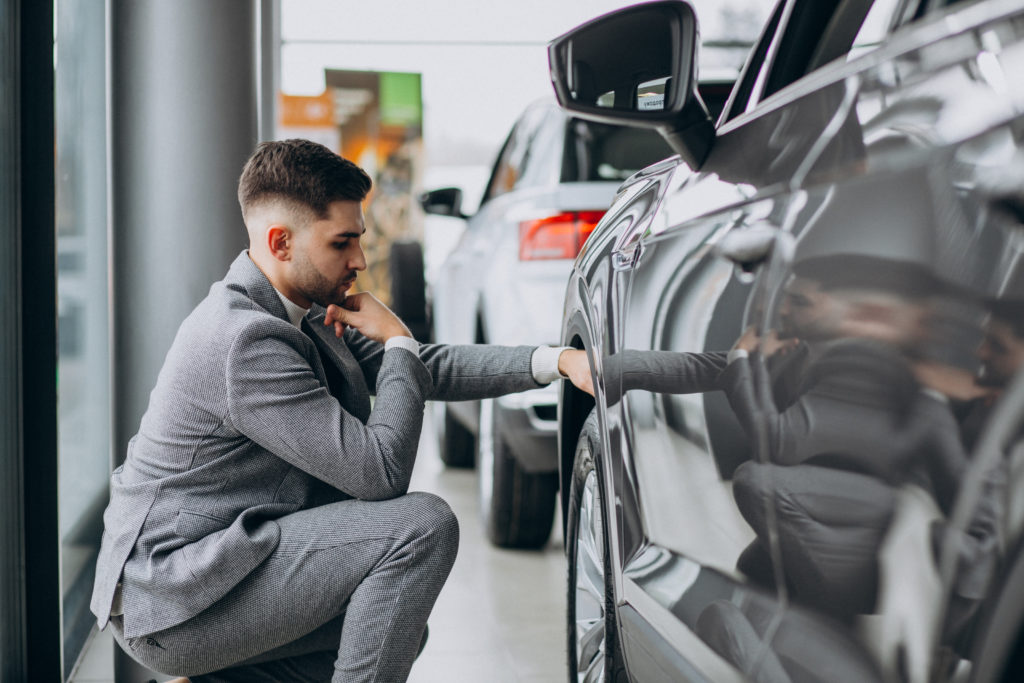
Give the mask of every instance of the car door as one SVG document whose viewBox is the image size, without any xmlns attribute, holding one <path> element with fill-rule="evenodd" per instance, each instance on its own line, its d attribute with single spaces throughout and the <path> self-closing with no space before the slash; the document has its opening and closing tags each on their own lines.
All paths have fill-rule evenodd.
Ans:
<svg viewBox="0 0 1024 683">
<path fill-rule="evenodd" d="M 997 613 L 998 596 L 1021 590 L 1008 579 L 1019 534 L 1012 477 L 1020 411 L 985 457 L 972 454 L 1015 366 L 996 375 L 993 360 L 1017 339 L 1009 319 L 1019 320 L 1024 291 L 1019 291 L 1020 219 L 998 211 L 1012 179 L 1019 176 L 1021 109 L 1009 84 L 1021 70 L 1021 9 L 1008 4 L 978 3 L 949 8 L 932 2 L 931 12 L 914 10 L 917 23 L 892 23 L 880 48 L 821 68 L 820 79 L 843 80 L 852 97 L 842 129 L 864 149 L 862 162 L 845 169 L 824 156 L 805 164 L 807 172 L 791 182 L 801 208 L 778 233 L 786 247 L 773 250 L 765 267 L 763 329 L 799 339 L 809 359 L 786 390 L 766 391 L 759 421 L 763 451 L 758 484 L 745 493 L 772 512 L 771 526 L 788 602 L 770 647 L 782 660 L 807 651 L 807 636 L 829 625 L 836 635 L 833 648 L 818 654 L 849 669 L 868 662 L 887 675 L 913 681 L 954 680 L 980 668 L 995 678 L 1017 636 L 1001 635 L 1003 652 L 986 650 L 993 641 L 985 616 Z M 1001 628 L 1016 634 L 1021 609 L 1006 606 Z M 765 377 L 778 345 L 765 341 L 758 362 Z"/>
<path fill-rule="evenodd" d="M 823 649 L 843 659 L 846 680 L 876 676 L 873 662 L 863 654 L 860 644 L 828 627 L 805 629 L 805 638 L 828 648 L 802 647 L 803 659 L 773 651 L 772 625 L 786 612 L 790 599 L 773 501 L 758 494 L 764 487 L 763 466 L 770 464 L 763 404 L 773 400 L 773 375 L 797 374 L 802 351 L 797 348 L 787 361 L 760 368 L 739 354 L 727 354 L 750 326 L 761 325 L 773 302 L 774 265 L 758 263 L 770 251 L 758 235 L 783 233 L 814 216 L 820 200 L 803 191 L 804 178 L 829 174 L 850 178 L 863 171 L 866 150 L 856 116 L 858 82 L 824 77 L 817 60 L 834 60 L 849 52 L 855 35 L 845 23 L 875 21 L 887 28 L 913 13 L 908 3 L 881 3 L 872 15 L 872 3 L 789 1 L 778 4 L 723 116 L 712 150 L 698 173 L 680 169 L 656 216 L 623 257 L 615 285 L 623 292 L 621 335 L 614 353 L 666 359 L 660 374 L 672 373 L 671 357 L 719 363 L 724 367 L 720 386 L 688 385 L 693 376 L 682 371 L 680 386 L 644 388 L 624 373 L 620 376 L 623 451 L 618 478 L 627 493 L 618 520 L 620 626 L 630 667 L 643 658 L 644 626 L 676 641 L 700 669 L 717 680 L 731 672 L 785 681 L 795 666 L 815 678 L 827 679 L 828 659 L 814 656 Z M 630 620 L 622 618 L 622 609 L 641 611 L 647 623 L 630 634 Z M 762 245 L 760 252 L 735 248 L 735 244 Z M 761 348 L 755 344 L 749 355 L 757 359 Z"/>
</svg>

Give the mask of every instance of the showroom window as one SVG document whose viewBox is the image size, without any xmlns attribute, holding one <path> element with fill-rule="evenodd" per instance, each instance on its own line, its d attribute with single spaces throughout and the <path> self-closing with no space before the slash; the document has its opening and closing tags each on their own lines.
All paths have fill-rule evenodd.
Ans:
<svg viewBox="0 0 1024 683">
<path fill-rule="evenodd" d="M 111 422 L 108 293 L 108 253 L 106 97 L 106 5 L 88 0 L 57 0 L 55 27 L 56 190 L 58 357 L 58 484 L 61 555 L 65 677 L 75 661 L 94 621 L 88 607 L 102 526 L 101 517 L 105 504 L 111 457 Z"/>
</svg>

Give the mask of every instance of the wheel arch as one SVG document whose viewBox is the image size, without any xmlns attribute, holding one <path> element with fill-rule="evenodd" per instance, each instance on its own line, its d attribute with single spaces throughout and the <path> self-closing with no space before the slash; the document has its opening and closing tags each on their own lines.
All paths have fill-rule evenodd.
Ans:
<svg viewBox="0 0 1024 683">
<path fill-rule="evenodd" d="M 566 528 L 568 521 L 569 489 L 572 479 L 576 446 L 584 423 L 596 404 L 595 398 L 577 388 L 571 382 L 563 381 L 560 392 L 558 423 L 559 498 L 561 507 L 563 531 L 563 539 L 567 539 Z M 584 333 L 576 331 L 566 344 L 573 348 L 587 351 L 589 359 L 591 351 L 584 339 Z"/>
</svg>

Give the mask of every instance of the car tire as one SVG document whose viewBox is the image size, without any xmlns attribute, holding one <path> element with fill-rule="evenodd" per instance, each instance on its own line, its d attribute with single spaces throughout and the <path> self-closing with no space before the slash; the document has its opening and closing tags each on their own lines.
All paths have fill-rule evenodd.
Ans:
<svg viewBox="0 0 1024 683">
<path fill-rule="evenodd" d="M 532 473 L 525 471 L 515 459 L 501 435 L 500 423 L 501 410 L 493 399 L 481 401 L 480 426 L 477 442 L 477 466 L 482 519 L 487 537 L 496 546 L 507 548 L 534 549 L 542 547 L 549 541 L 553 525 L 558 485 L 557 472 Z"/>
<path fill-rule="evenodd" d="M 454 417 L 449 407 L 444 402 L 436 402 L 434 406 L 434 423 L 438 438 L 439 455 L 441 460 L 447 467 L 463 469 L 473 469 L 475 462 L 476 438 L 473 433 Z"/>
<path fill-rule="evenodd" d="M 416 241 L 396 241 L 391 246 L 389 257 L 389 266 L 392 310 L 407 326 L 415 339 L 421 342 L 429 342 L 430 328 L 426 296 L 423 250 L 421 244 Z"/>
<path fill-rule="evenodd" d="M 567 582 L 567 646 L 569 679 L 572 683 L 605 681 L 614 682 L 629 680 L 618 653 L 614 595 L 606 515 L 604 486 L 598 468 L 599 428 L 595 409 L 585 421 L 578 439 L 570 485 L 566 532 L 567 536 L 566 549 L 568 563 Z"/>
</svg>

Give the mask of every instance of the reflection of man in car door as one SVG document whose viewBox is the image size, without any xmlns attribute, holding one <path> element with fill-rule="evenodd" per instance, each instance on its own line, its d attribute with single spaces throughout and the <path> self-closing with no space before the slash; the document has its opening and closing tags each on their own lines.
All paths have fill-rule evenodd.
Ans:
<svg viewBox="0 0 1024 683">
<path fill-rule="evenodd" d="M 923 391 L 913 367 L 927 341 L 929 301 L 940 289 L 936 280 L 923 266 L 876 257 L 847 254 L 809 258 L 796 264 L 778 313 L 779 328 L 760 337 L 749 329 L 729 353 L 624 352 L 604 363 L 609 385 L 618 373 L 622 388 L 677 393 L 724 390 L 741 423 L 752 437 L 763 434 L 764 453 L 736 469 L 732 485 L 738 506 L 758 537 L 738 560 L 738 568 L 753 579 L 773 586 L 775 581 L 767 549 L 767 506 L 776 510 L 787 583 L 794 597 L 841 618 L 873 610 L 877 585 L 876 553 L 891 520 L 897 486 L 911 479 L 922 479 L 948 512 L 965 462 L 957 425 L 946 403 Z M 576 371 L 568 376 L 583 388 Z"/>
<path fill-rule="evenodd" d="M 968 656 L 972 648 L 973 623 L 998 571 L 1003 551 L 1018 547 L 1024 520 L 1024 509 L 1018 497 L 1008 495 L 1024 478 L 1024 453 L 1020 448 L 1024 434 L 1019 431 L 1004 447 L 1003 457 L 991 463 L 980 475 L 981 489 L 964 529 L 952 537 L 944 520 L 933 524 L 932 539 L 936 558 L 940 555 L 944 545 L 952 540 L 955 544 L 957 564 L 944 626 L 942 641 L 963 656 Z M 987 307 L 990 314 L 985 326 L 984 337 L 977 350 L 979 365 L 973 392 L 966 388 L 962 377 L 941 367 L 926 367 L 918 373 L 922 381 L 948 398 L 960 424 L 962 440 L 966 451 L 972 453 L 995 405 L 1010 382 L 1024 364 L 1024 301 L 1005 298 L 989 302 Z"/>
<path fill-rule="evenodd" d="M 846 254 L 807 260 L 800 275 L 817 281 L 821 292 L 834 299 L 829 305 L 836 314 L 817 327 L 820 343 L 811 345 L 802 373 L 785 381 L 791 389 L 780 392 L 778 380 L 771 382 L 764 354 L 756 354 L 722 373 L 726 394 L 745 427 L 753 433 L 763 429 L 764 460 L 745 463 L 734 474 L 734 496 L 758 537 L 739 558 L 738 567 L 754 579 L 775 584 L 768 550 L 767 510 L 774 511 L 787 587 L 795 599 L 841 619 L 874 610 L 878 584 L 877 553 L 892 520 L 898 486 L 914 480 L 932 492 L 942 511 L 949 512 L 966 462 L 957 426 L 947 402 L 919 382 L 914 369 L 929 341 L 929 312 L 942 287 L 927 269 L 915 264 L 873 257 Z M 748 393 L 759 382 L 772 386 L 772 398 L 758 401 Z"/>
</svg>

